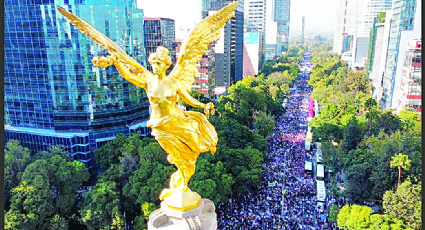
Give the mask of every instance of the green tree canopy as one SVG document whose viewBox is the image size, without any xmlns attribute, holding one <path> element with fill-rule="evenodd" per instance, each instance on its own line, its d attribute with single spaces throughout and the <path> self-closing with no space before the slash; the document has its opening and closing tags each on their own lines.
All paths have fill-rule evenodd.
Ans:
<svg viewBox="0 0 425 230">
<path fill-rule="evenodd" d="M 98 182 L 95 186 L 90 188 L 84 195 L 84 200 L 83 205 L 80 211 L 82 218 L 82 222 L 86 225 L 88 230 L 103 229 L 115 229 L 111 228 L 118 223 L 118 229 L 123 227 L 117 219 L 120 219 L 119 214 L 120 206 L 119 208 L 120 200 L 119 191 L 117 191 L 116 182 L 106 181 L 108 182 Z"/>
<path fill-rule="evenodd" d="M 397 189 L 399 188 L 401 177 L 401 169 L 408 170 L 409 170 L 411 165 L 411 161 L 408 157 L 407 155 L 400 153 L 399 154 L 391 157 L 390 167 L 393 168 L 398 168 L 398 180 Z"/>
<path fill-rule="evenodd" d="M 19 141 L 11 141 L 6 144 L 4 159 L 4 186 L 5 210 L 9 210 L 10 202 L 12 195 L 12 189 L 18 186 L 21 179 L 22 174 L 30 161 L 30 154 L 29 149 L 24 147 L 20 145 Z"/>
<path fill-rule="evenodd" d="M 390 190 L 386 192 L 383 197 L 383 206 L 387 214 L 392 218 L 397 218 L 401 220 L 409 227 L 416 230 L 422 229 L 422 223 L 421 219 L 422 215 L 422 195 L 421 182 L 416 184 L 412 184 L 410 180 L 407 180 L 401 184 L 398 190 L 394 192 Z"/>
<path fill-rule="evenodd" d="M 257 131 L 257 133 L 264 137 L 265 138 L 273 133 L 273 129 L 275 128 L 275 121 L 274 117 L 269 114 L 263 113 L 265 112 L 260 112 L 259 116 L 256 118 L 255 123 L 255 127 Z"/>
</svg>

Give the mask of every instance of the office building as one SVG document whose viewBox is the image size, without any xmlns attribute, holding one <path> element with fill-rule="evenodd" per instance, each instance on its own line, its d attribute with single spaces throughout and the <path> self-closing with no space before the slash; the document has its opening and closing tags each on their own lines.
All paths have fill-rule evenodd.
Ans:
<svg viewBox="0 0 425 230">
<path fill-rule="evenodd" d="M 213 53 L 213 47 L 212 49 L 208 49 L 206 53 L 204 54 L 199 62 L 199 67 L 198 69 L 199 73 L 198 77 L 195 78 L 195 82 L 192 87 L 192 90 L 195 90 L 203 94 L 208 98 L 214 97 L 213 96 L 213 92 L 215 73 L 214 74 L 215 62 L 215 56 Z"/>
<path fill-rule="evenodd" d="M 221 36 L 215 44 L 210 45 L 211 50 L 210 55 L 215 54 L 214 55 L 214 63 L 215 67 L 214 71 L 215 75 L 214 84 L 214 88 L 219 87 L 221 92 L 223 87 L 225 88 L 230 87 L 230 85 L 243 78 L 243 41 L 244 19 L 244 1 L 240 0 L 235 10 L 235 17 L 229 20 L 222 31 Z M 214 13 L 232 2 L 232 0 L 202 0 L 202 17 L 204 18 Z M 212 59 L 212 57 L 210 56 L 207 58 Z"/>
<path fill-rule="evenodd" d="M 288 43 L 289 34 L 290 16 L 290 0 L 275 0 L 274 11 L 274 21 L 277 22 L 276 48 L 276 57 L 280 57 L 281 56 L 283 51 L 287 51 L 286 50 L 282 50 L 282 46 L 283 46 L 287 47 Z"/>
<path fill-rule="evenodd" d="M 359 67 L 363 68 L 366 66 L 366 62 L 368 53 L 370 32 L 374 22 L 374 18 L 380 13 L 391 9 L 392 0 L 358 0 L 357 12 L 356 31 L 353 38 L 352 56 L 351 65 L 354 67 Z"/>
<path fill-rule="evenodd" d="M 391 9 L 392 0 L 337 0 L 336 15 L 336 22 L 334 36 L 333 52 L 335 52 L 342 56 L 349 63 L 350 67 L 365 67 L 368 52 L 369 44 L 370 29 L 372 28 L 376 15 Z"/>
<path fill-rule="evenodd" d="M 357 7 L 358 1 L 352 0 L 337 0 L 336 13 L 336 20 L 334 34 L 333 52 L 335 52 L 340 55 L 351 50 L 352 42 L 352 38 L 355 33 L 356 27 L 356 19 Z M 345 56 L 349 55 L 351 58 L 351 53 L 349 54 L 345 54 Z"/>
<path fill-rule="evenodd" d="M 266 62 L 268 60 L 273 60 L 275 59 L 276 49 L 276 45 L 274 44 L 266 44 L 266 54 L 265 58 Z"/>
<path fill-rule="evenodd" d="M 145 41 L 144 42 L 146 51 L 146 55 L 148 58 L 150 54 L 156 52 L 156 48 L 159 46 L 164 46 L 169 50 L 170 54 L 173 64 L 177 63 L 176 62 L 176 53 L 174 45 L 175 45 L 175 23 L 174 19 L 164 18 L 144 18 L 144 25 L 143 23 Z M 152 69 L 149 63 L 147 63 L 149 71 L 153 70 Z M 174 66 L 172 64 L 171 68 Z"/>
<path fill-rule="evenodd" d="M 247 50 L 245 45 L 244 44 L 243 61 L 243 78 L 247 77 L 248 76 L 254 76 L 259 73 L 256 73 L 253 65 Z"/>
<path fill-rule="evenodd" d="M 382 94 L 383 90 L 383 77 L 385 69 L 387 51 L 388 49 L 389 34 L 391 22 L 392 13 L 391 11 L 387 11 L 381 13 L 377 15 L 373 26 L 371 30 L 371 36 L 369 48 L 369 52 L 367 64 L 366 73 L 371 82 L 373 87 L 372 94 L 377 102 L 381 103 Z"/>
<path fill-rule="evenodd" d="M 258 74 L 259 70 L 259 51 L 261 46 L 260 43 L 261 37 L 261 33 L 257 32 L 245 32 L 244 35 L 244 67 L 243 65 L 244 71 L 244 77 L 246 77 L 248 73 L 253 76 Z M 252 67 L 253 73 L 252 75 L 251 67 Z"/>
<path fill-rule="evenodd" d="M 381 105 L 383 109 L 393 108 L 396 109 L 398 105 L 399 92 L 402 75 L 402 67 L 405 60 L 405 52 L 408 47 L 408 42 L 413 39 L 420 38 L 421 36 L 421 1 L 411 0 L 394 0 L 393 3 L 391 23 L 385 70 L 383 78 L 383 89 Z"/>
<path fill-rule="evenodd" d="M 135 0 L 125 1 L 110 1 L 106 4 L 99 0 L 69 1 L 62 2 L 51 0 L 40 1 L 18 0 L 5 0 L 4 56 L 5 122 L 5 141 L 18 140 L 33 152 L 47 150 L 50 145 L 61 145 L 77 160 L 84 162 L 89 169 L 95 168 L 93 151 L 120 133 L 128 134 L 132 132 L 142 131 L 142 135 L 148 135 L 146 124 L 149 114 L 148 102 L 142 90 L 134 86 L 118 75 L 116 69 L 112 67 L 105 69 L 94 67 L 91 61 L 92 57 L 109 55 L 106 51 L 81 33 L 64 18 L 56 9 L 58 5 L 76 14 L 117 43 L 126 52 L 140 63 L 146 65 L 143 28 L 143 10 L 137 9 Z"/>
<path fill-rule="evenodd" d="M 398 110 L 408 110 L 415 111 L 421 113 L 421 83 L 422 85 L 421 76 L 421 39 L 415 39 L 410 41 L 408 47 L 406 51 L 406 56 L 402 71 L 402 79 L 400 87 L 400 91 L 398 103 Z"/>
<path fill-rule="evenodd" d="M 258 60 L 258 63 L 253 62 L 252 64 L 260 69 L 262 69 L 263 64 L 265 60 L 266 44 L 266 36 L 265 38 L 266 30 L 266 0 L 246 0 L 244 6 L 245 4 L 245 32 L 259 32 L 259 43 L 258 58 L 254 58 Z M 245 41 L 244 42 L 246 45 Z"/>
<path fill-rule="evenodd" d="M 301 46 L 304 46 L 304 35 L 305 21 L 305 16 L 302 16 L 302 27 L 301 42 Z"/>
</svg>

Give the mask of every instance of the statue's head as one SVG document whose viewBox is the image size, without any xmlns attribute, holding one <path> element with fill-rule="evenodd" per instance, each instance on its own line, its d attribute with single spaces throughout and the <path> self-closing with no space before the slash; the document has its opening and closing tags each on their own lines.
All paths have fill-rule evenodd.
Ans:
<svg viewBox="0 0 425 230">
<path fill-rule="evenodd" d="M 150 54 L 148 60 L 152 67 L 153 72 L 156 74 L 161 73 L 159 72 L 164 72 L 169 68 L 172 63 L 171 58 L 169 55 L 169 50 L 166 48 L 162 46 L 158 46 L 156 50 L 156 52 Z"/>
</svg>

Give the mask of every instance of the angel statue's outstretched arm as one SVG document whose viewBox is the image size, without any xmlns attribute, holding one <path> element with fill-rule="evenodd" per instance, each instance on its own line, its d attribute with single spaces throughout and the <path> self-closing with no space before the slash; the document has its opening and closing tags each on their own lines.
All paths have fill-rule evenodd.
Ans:
<svg viewBox="0 0 425 230">
<path fill-rule="evenodd" d="M 192 97 L 180 83 L 177 83 L 178 90 L 177 92 L 184 102 L 190 105 L 190 106 L 204 109 L 205 116 L 208 118 L 209 118 L 209 114 L 214 115 L 215 113 L 214 104 L 210 102 L 205 104 Z"/>
<path fill-rule="evenodd" d="M 92 59 L 93 64 L 97 67 L 101 67 L 105 68 L 109 66 L 114 65 L 122 76 L 131 83 L 138 87 L 142 88 L 146 88 L 146 83 L 154 76 L 149 71 L 136 61 L 128 55 L 116 44 L 110 39 L 100 32 L 83 20 L 77 16 L 58 6 L 57 7 L 58 11 L 68 19 L 71 24 L 77 28 L 84 34 L 99 45 L 107 50 L 112 55 L 105 57 L 96 57 Z"/>
<path fill-rule="evenodd" d="M 94 57 L 92 60 L 93 64 L 97 67 L 106 68 L 109 66 L 114 65 L 122 77 L 124 78 L 137 87 L 146 89 L 147 85 L 147 84 L 150 80 L 151 74 L 146 69 L 146 72 L 141 71 L 133 66 L 126 64 L 122 62 L 114 55 L 109 55 L 111 56 L 103 57 Z"/>
</svg>

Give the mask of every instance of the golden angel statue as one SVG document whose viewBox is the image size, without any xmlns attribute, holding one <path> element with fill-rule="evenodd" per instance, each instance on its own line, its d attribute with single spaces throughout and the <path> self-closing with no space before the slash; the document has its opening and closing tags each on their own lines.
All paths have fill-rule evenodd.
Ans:
<svg viewBox="0 0 425 230">
<path fill-rule="evenodd" d="M 217 40 L 223 27 L 235 15 L 234 10 L 239 2 L 235 1 L 205 19 L 194 28 L 187 40 L 183 43 L 178 60 L 174 68 L 167 77 L 166 71 L 172 63 L 168 49 L 161 46 L 157 47 L 156 52 L 151 54 L 148 59 L 152 67 L 153 73 L 150 72 L 123 51 L 118 45 L 77 16 L 60 7 L 56 7 L 68 20 L 84 34 L 108 51 L 110 56 L 93 58 L 92 61 L 95 66 L 104 68 L 114 65 L 117 69 L 121 76 L 137 87 L 145 89 L 151 108 L 150 119 L 146 125 L 152 129 L 152 134 L 161 146 L 167 153 L 167 160 L 179 169 L 171 175 L 169 188 L 162 191 L 160 195 L 160 200 L 165 200 L 169 207 L 183 211 L 194 208 L 200 203 L 201 197 L 196 193 L 189 190 L 188 185 L 189 180 L 195 172 L 195 164 L 200 153 L 209 151 L 214 155 L 218 139 L 216 131 L 208 120 L 209 114 L 214 115 L 214 106 L 211 102 L 206 104 L 202 103 L 190 96 L 191 87 L 198 74 L 198 63 L 208 48 L 210 43 Z M 180 110 L 177 106 L 179 98 L 193 107 L 203 108 L 205 115 L 197 112 Z"/>
</svg>

